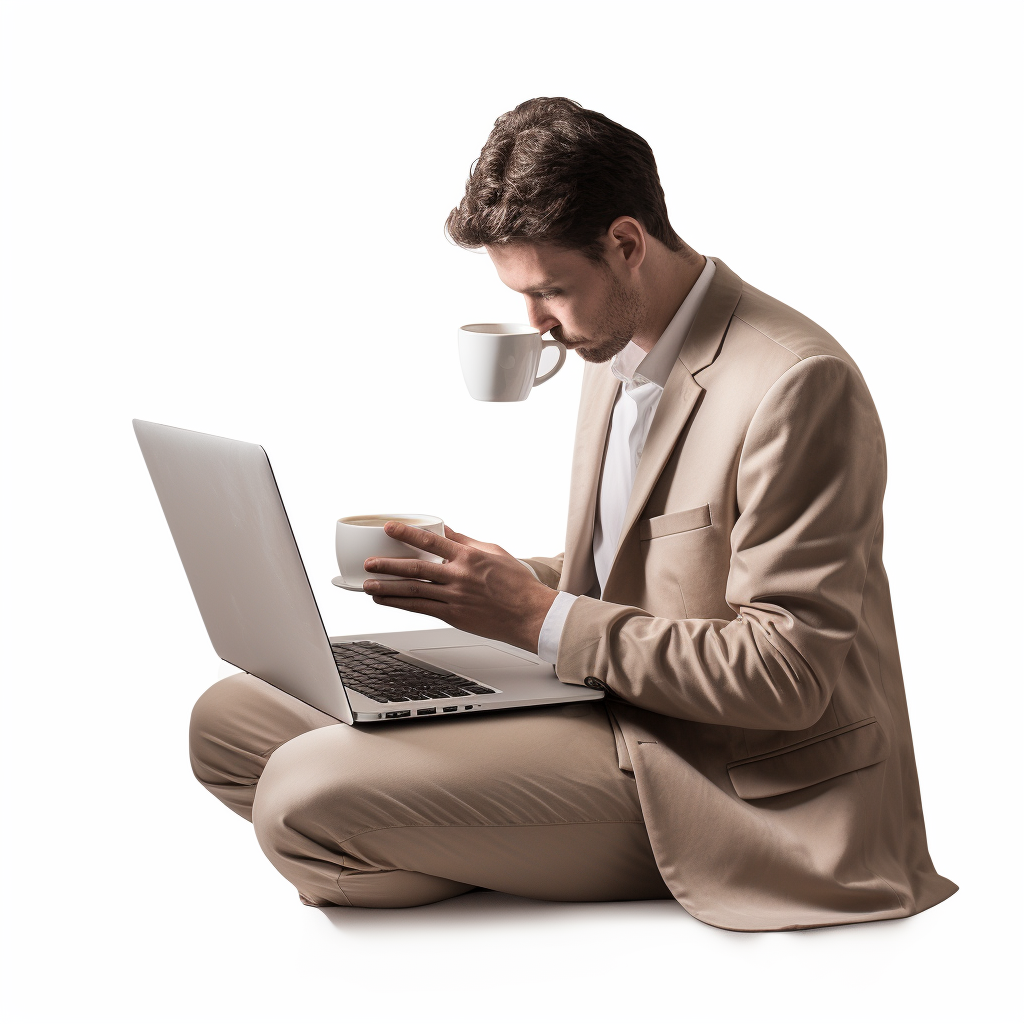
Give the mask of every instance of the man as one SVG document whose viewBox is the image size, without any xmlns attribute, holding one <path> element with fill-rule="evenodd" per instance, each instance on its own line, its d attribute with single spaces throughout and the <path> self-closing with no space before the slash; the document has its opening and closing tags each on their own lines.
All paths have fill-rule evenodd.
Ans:
<svg viewBox="0 0 1024 1024">
<path fill-rule="evenodd" d="M 346 726 L 247 675 L 218 682 L 196 705 L 191 734 L 195 774 L 217 797 L 253 821 L 264 852 L 311 905 L 405 906 L 439 900 L 479 886 L 551 900 L 611 900 L 674 897 L 700 921 L 737 931 L 802 928 L 913 915 L 950 896 L 957 887 L 936 873 L 929 858 L 889 594 L 882 562 L 883 435 L 868 389 L 851 357 L 815 323 L 741 281 L 726 265 L 691 251 L 670 226 L 653 154 L 640 136 L 569 100 L 540 98 L 499 117 L 447 226 L 456 244 L 486 248 L 503 283 L 524 295 L 531 322 L 587 360 L 577 431 L 565 553 L 526 560 L 449 530 L 445 539 L 395 523 L 387 531 L 447 559 L 444 564 L 371 558 L 365 568 L 407 578 L 365 584 L 376 602 L 432 615 L 462 629 L 517 645 L 553 662 L 561 681 L 605 689 L 606 702 L 365 731 Z"/>
</svg>

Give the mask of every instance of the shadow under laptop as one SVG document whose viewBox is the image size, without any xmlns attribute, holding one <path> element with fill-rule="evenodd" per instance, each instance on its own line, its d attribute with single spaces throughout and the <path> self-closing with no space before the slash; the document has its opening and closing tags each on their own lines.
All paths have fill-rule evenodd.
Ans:
<svg viewBox="0 0 1024 1024">
<path fill-rule="evenodd" d="M 329 907 L 316 908 L 339 930 L 364 932 L 368 930 L 383 931 L 398 927 L 407 932 L 411 927 L 434 931 L 440 926 L 462 926 L 501 924 L 535 923 L 554 920 L 580 920 L 628 916 L 630 921 L 675 918 L 682 925 L 698 925 L 673 899 L 660 900 L 589 903 L 539 901 L 488 890 L 477 890 L 444 901 L 419 907 L 392 909 Z"/>
</svg>

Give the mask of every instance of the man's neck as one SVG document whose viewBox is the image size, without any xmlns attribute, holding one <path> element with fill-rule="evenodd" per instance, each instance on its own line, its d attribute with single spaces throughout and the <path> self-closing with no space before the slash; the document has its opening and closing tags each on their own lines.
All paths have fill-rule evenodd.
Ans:
<svg viewBox="0 0 1024 1024">
<path fill-rule="evenodd" d="M 648 311 L 642 329 L 634 335 L 632 341 L 646 353 L 651 351 L 700 276 L 706 264 L 706 257 L 691 251 L 682 256 L 665 249 L 663 253 L 648 253 L 655 258 L 645 261 L 646 280 L 644 285 L 648 301 Z"/>
</svg>

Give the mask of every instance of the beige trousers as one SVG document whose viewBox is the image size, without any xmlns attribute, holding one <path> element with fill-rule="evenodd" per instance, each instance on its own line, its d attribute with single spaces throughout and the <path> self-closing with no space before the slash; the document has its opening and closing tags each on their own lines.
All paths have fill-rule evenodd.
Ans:
<svg viewBox="0 0 1024 1024">
<path fill-rule="evenodd" d="M 610 718 L 600 702 L 491 713 L 451 720 L 350 727 L 246 673 L 216 682 L 198 701 L 191 720 L 190 748 L 193 771 L 201 783 L 230 808 L 253 822 L 260 847 L 309 904 L 397 908 L 431 903 L 481 887 L 544 900 L 601 901 L 671 898 L 654 861 L 632 776 L 619 769 Z"/>
</svg>

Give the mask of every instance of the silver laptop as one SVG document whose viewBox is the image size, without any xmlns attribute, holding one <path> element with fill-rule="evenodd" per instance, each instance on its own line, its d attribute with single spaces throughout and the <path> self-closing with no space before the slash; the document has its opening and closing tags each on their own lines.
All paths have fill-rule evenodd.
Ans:
<svg viewBox="0 0 1024 1024">
<path fill-rule="evenodd" d="M 550 665 L 528 651 L 451 628 L 331 637 L 327 636 L 267 454 L 261 446 L 135 419 L 132 424 L 212 644 L 220 658 L 348 724 L 449 717 L 491 710 L 603 699 L 604 692 L 560 683 Z"/>
</svg>

